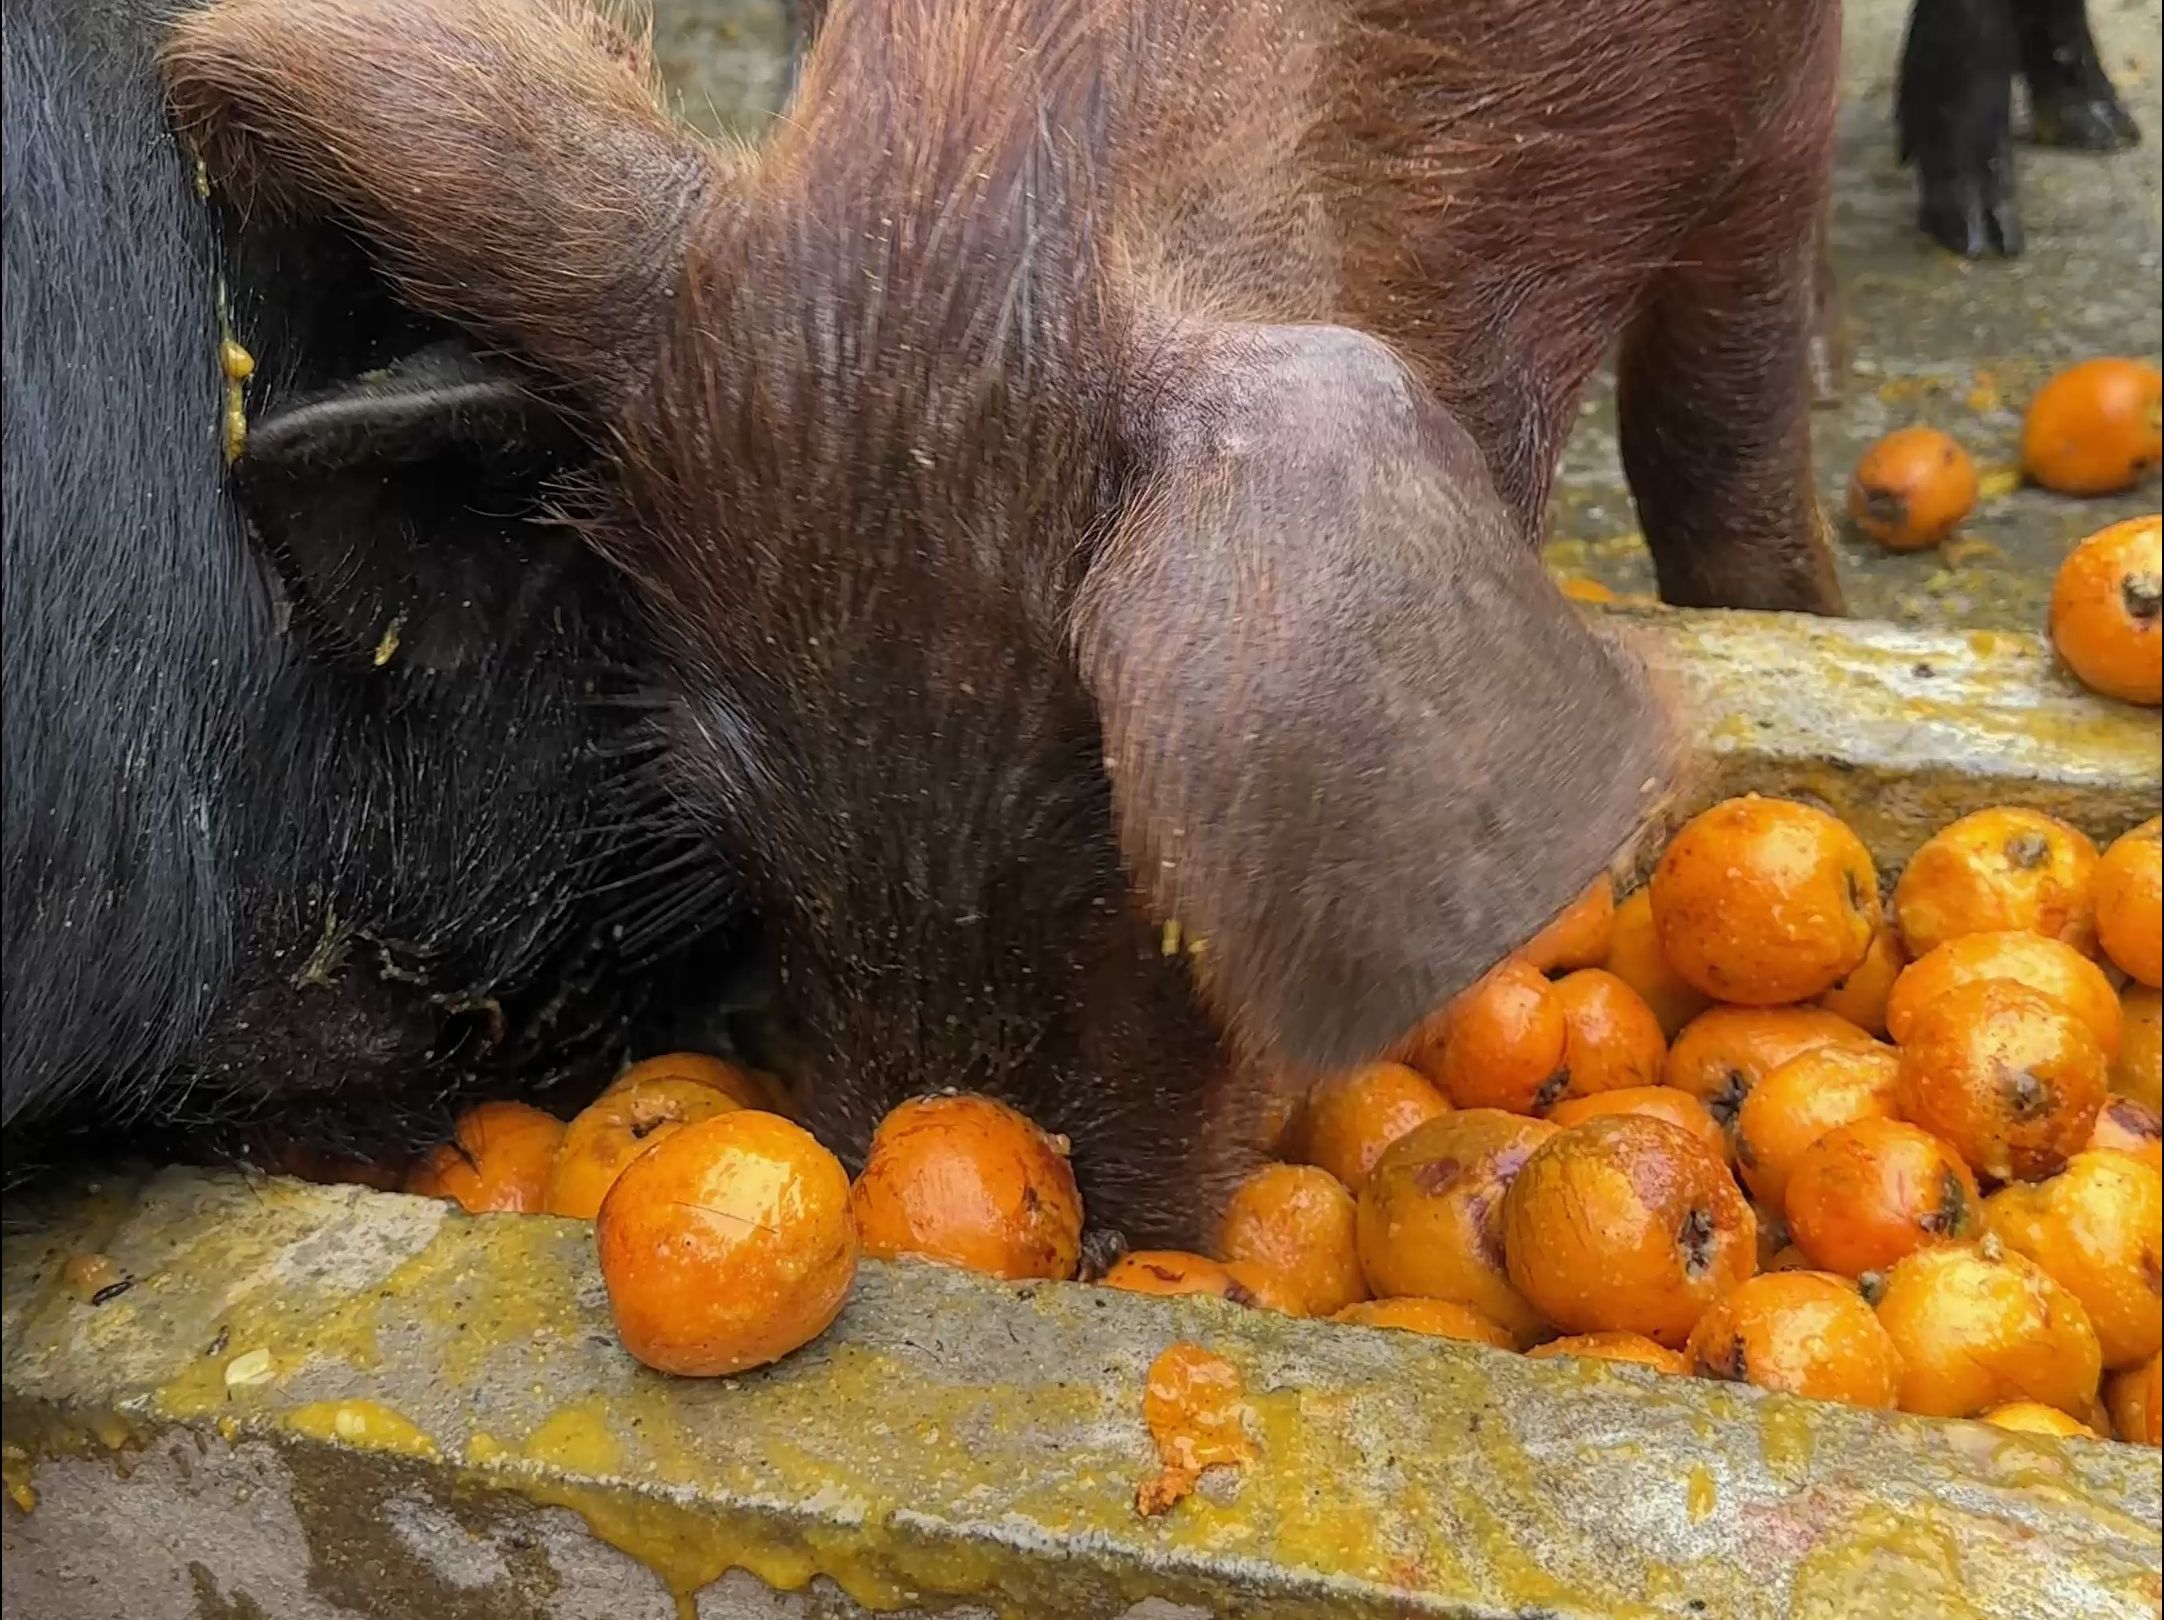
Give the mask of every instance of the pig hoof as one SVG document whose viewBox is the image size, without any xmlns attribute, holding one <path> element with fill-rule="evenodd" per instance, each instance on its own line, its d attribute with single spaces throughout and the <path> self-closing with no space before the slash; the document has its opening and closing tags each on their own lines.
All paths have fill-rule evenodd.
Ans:
<svg viewBox="0 0 2164 1620">
<path fill-rule="evenodd" d="M 2069 89 L 2058 94 L 2035 96 L 2032 111 L 2032 135 L 2037 144 L 2098 152 L 2121 150 L 2140 144 L 2139 126 L 2111 92 L 2092 93 Z"/>
<path fill-rule="evenodd" d="M 1928 235 L 1952 252 L 1971 259 L 1993 254 L 2014 258 L 2022 252 L 2024 240 L 2014 205 L 2010 197 L 1993 194 L 1996 189 L 1968 182 L 1955 182 L 1942 186 L 1926 186 L 1920 208 L 1920 225 Z"/>
<path fill-rule="evenodd" d="M 1076 1280 L 1087 1283 L 1099 1281 L 1127 1252 L 1128 1245 L 1124 1235 L 1114 1229 L 1093 1227 L 1083 1232 Z"/>
</svg>

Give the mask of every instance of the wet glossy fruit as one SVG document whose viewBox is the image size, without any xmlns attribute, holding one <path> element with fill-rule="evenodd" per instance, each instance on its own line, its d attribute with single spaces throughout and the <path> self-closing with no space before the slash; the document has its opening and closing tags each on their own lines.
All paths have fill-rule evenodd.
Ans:
<svg viewBox="0 0 2164 1620">
<path fill-rule="evenodd" d="M 1909 955 L 1916 959 L 1963 935 L 2021 930 L 2056 939 L 2086 953 L 2094 947 L 2093 889 L 2099 856 L 2088 836 L 2056 818 L 2021 807 L 1994 807 L 1965 816 L 1938 831 L 1917 850 L 1904 868 L 1893 892 L 1893 911 Z"/>
<path fill-rule="evenodd" d="M 1512 1283 L 1541 1316 L 1569 1333 L 1627 1330 L 1679 1347 L 1712 1299 L 1750 1274 L 1755 1263 L 1756 1222 L 1725 1165 L 1688 1132 L 1654 1118 L 1612 1114 L 1560 1133 L 1535 1149 L 1503 1199 L 1506 1261 Z"/>
<path fill-rule="evenodd" d="M 780 1113 L 776 1086 L 766 1077 L 705 1053 L 678 1051 L 644 1059 L 625 1068 L 609 1086 L 611 1092 L 657 1079 L 693 1082 L 720 1092 L 742 1107 Z"/>
<path fill-rule="evenodd" d="M 2164 1121 L 2156 1110 L 2129 1097 L 2114 1096 L 2109 1098 L 2099 1115 L 2089 1143 L 2090 1148 L 2123 1153 L 2164 1173 Z"/>
<path fill-rule="evenodd" d="M 771 1362 L 819 1336 L 840 1311 L 854 1278 L 858 1253 L 847 1175 L 834 1156 L 793 1123 L 762 1111 L 737 1109 L 688 1124 L 632 1161 L 605 1197 L 595 1227 L 601 1270 L 620 1339 L 633 1356 L 657 1370 L 689 1376 L 722 1376 Z"/>
<path fill-rule="evenodd" d="M 1993 1194 L 1983 1207 L 1986 1226 L 2010 1250 L 2025 1255 L 2081 1301 L 2097 1337 L 2104 1366 L 2114 1369 L 2144 1361 L 2164 1345 L 2164 1179 L 2157 1171 L 2125 1155 L 2107 1151 L 2085 1151 L 2074 1155 L 2062 1172 L 2041 1183 L 2014 1183 Z"/>
<path fill-rule="evenodd" d="M 2113 842 L 2099 864 L 2095 885 L 2098 938 L 2107 958 L 2132 978 L 2152 989 L 2164 983 L 2164 902 L 2164 842 L 2159 842 L 2164 821 L 2154 816 Z"/>
<path fill-rule="evenodd" d="M 1882 921 L 1862 962 L 1816 1000 L 1817 1005 L 1842 1017 L 1873 1036 L 1886 1034 L 1886 1008 L 1893 985 L 1910 960 L 1896 925 Z"/>
<path fill-rule="evenodd" d="M 2164 1110 L 2164 997 L 2155 989 L 2143 986 L 2130 986 L 2121 997 L 2122 1023 L 2120 1046 L 2109 1067 L 2109 1084 L 2115 1093 L 2144 1103 L 2152 1109 Z"/>
<path fill-rule="evenodd" d="M 1690 1373 L 1689 1359 L 1681 1352 L 1664 1346 L 1640 1334 L 1610 1331 L 1566 1336 L 1548 1341 L 1525 1352 L 1532 1359 L 1575 1358 L 1605 1360 L 1647 1367 L 1662 1373 L 1680 1376 Z"/>
<path fill-rule="evenodd" d="M 1900 1409 L 1925 1415 L 1963 1418 L 2010 1401 L 2033 1400 L 2080 1417 L 2089 1409 L 2101 1369 L 2097 1341 L 2080 1302 L 2021 1255 L 1990 1255 L 1974 1245 L 1919 1250 L 1897 1263 L 1886 1276 L 1877 1311 L 1902 1360 Z"/>
<path fill-rule="evenodd" d="M 1860 531 L 1893 552 L 1909 552 L 1926 548 L 1947 537 L 1972 510 L 1978 493 L 1977 470 L 1967 451 L 1945 431 L 1918 424 L 1893 431 L 1870 445 L 1858 462 L 1848 487 L 1847 512 Z"/>
<path fill-rule="evenodd" d="M 1450 1103 L 1420 1071 L 1394 1062 L 1378 1062 L 1320 1082 L 1310 1094 L 1305 1111 L 1304 1148 L 1307 1161 L 1329 1172 L 1356 1195 L 1373 1163 L 1390 1144 L 1418 1124 L 1449 1111 Z"/>
<path fill-rule="evenodd" d="M 686 1124 L 735 1109 L 740 1104 L 720 1090 L 692 1080 L 676 1078 L 653 1078 L 614 1086 L 571 1121 L 562 1134 L 545 1182 L 542 1207 L 545 1213 L 592 1220 L 617 1177 L 636 1157 Z"/>
<path fill-rule="evenodd" d="M 1248 1175 L 1230 1195 L 1218 1226 L 1217 1251 L 1226 1261 L 1245 1262 L 1282 1277 L 1298 1301 L 1298 1314 L 1326 1316 L 1367 1296 L 1356 1239 L 1357 1205 L 1349 1191 L 1329 1173 L 1313 1166 L 1270 1164 Z"/>
<path fill-rule="evenodd" d="M 426 1152 L 408 1171 L 404 1188 L 408 1193 L 454 1200 L 470 1213 L 501 1212 L 537 1213 L 542 1207 L 547 1178 L 565 1127 L 557 1118 L 521 1102 L 497 1101 L 475 1105 L 460 1116 L 452 1139 Z"/>
<path fill-rule="evenodd" d="M 1160 1296 L 1206 1295 L 1250 1304 L 1246 1291 L 1222 1263 L 1197 1254 L 1168 1250 L 1135 1250 L 1123 1256 L 1101 1278 L 1101 1287 Z"/>
<path fill-rule="evenodd" d="M 1972 1174 L 1953 1149 L 1918 1127 L 1895 1120 L 1867 1118 L 1828 1131 L 1796 1158 L 1782 1205 L 1793 1242 L 1820 1268 L 1853 1278 L 1884 1269 L 1918 1248 L 1966 1241 L 1981 1231 L 1980 1197 Z"/>
<path fill-rule="evenodd" d="M 1545 1121 L 1491 1109 L 1459 1110 L 1422 1125 L 1392 1145 L 1378 1161 L 1358 1201 L 1357 1231 L 1360 1259 L 1369 1290 L 1381 1296 L 1421 1296 L 1457 1301 L 1499 1324 L 1520 1344 L 1531 1342 L 1546 1325 L 1510 1281 L 1504 1252 L 1502 1206 L 1509 1185 L 1531 1154 L 1557 1131 Z"/>
<path fill-rule="evenodd" d="M 1919 1014 L 1932 1002 L 1958 987 L 1992 979 L 2010 980 L 2055 998 L 2082 1018 L 2105 1053 L 2117 1051 L 2123 1018 L 2119 997 L 2101 968 L 2086 956 L 2060 942 L 2022 931 L 1969 934 L 1940 947 L 1913 963 L 1897 981 L 1888 1004 L 1889 1033 L 1898 1044 L 1911 1040 Z"/>
<path fill-rule="evenodd" d="M 1084 1213 L 1064 1140 L 1046 1133 L 1016 1110 L 981 1094 L 950 1094 L 911 1099 L 894 1108 L 878 1126 L 853 1191 L 853 1211 L 865 1254 L 878 1258 L 920 1257 L 1008 1279 L 1073 1277 L 1079 1255 Z"/>
<path fill-rule="evenodd" d="M 1601 965 L 1631 987 L 1653 1012 L 1665 1035 L 1672 1040 L 1682 1028 L 1713 1004 L 1710 998 L 1675 972 L 1661 952 L 1653 918 L 1650 891 L 1641 887 L 1618 905 L 1612 925 L 1608 955 Z"/>
<path fill-rule="evenodd" d="M 1667 1043 L 1657 1019 L 1641 998 L 1623 980 L 1599 968 L 1574 971 L 1556 981 L 1552 989 L 1564 1016 L 1567 1033 L 1564 1061 L 1566 1081 L 1554 1104 L 1626 1087 L 1650 1087 L 1660 1082 Z"/>
<path fill-rule="evenodd" d="M 1566 1058 L 1570 1026 L 1555 986 L 1531 964 L 1513 958 L 1489 973 L 1448 1010 L 1437 1078 L 1453 1105 L 1460 1108 L 1495 1108 L 1523 1114 L 1541 1114 L 1567 1093 L 1570 1081 Z"/>
<path fill-rule="evenodd" d="M 1603 873 L 1570 906 L 1514 955 L 1545 973 L 1600 966 L 1609 952 L 1616 909 L 1612 881 Z"/>
<path fill-rule="evenodd" d="M 2104 1397 L 2115 1434 L 2121 1441 L 2157 1447 L 2164 1436 L 2164 1357 L 2152 1356 L 2145 1364 L 2112 1374 L 2105 1384 Z"/>
<path fill-rule="evenodd" d="M 2060 494 L 2094 496 L 2131 488 L 2156 467 L 2164 450 L 2164 426 L 2160 426 L 2160 375 L 2157 367 L 2128 358 L 2102 357 L 2083 361 L 2055 375 L 2038 391 L 2025 414 L 2021 442 L 2022 471 L 2035 483 Z"/>
<path fill-rule="evenodd" d="M 1747 1096 L 1757 1083 L 1780 1064 L 1802 1052 L 1831 1044 L 1874 1047 L 1873 1038 L 1841 1017 L 1816 1007 L 1754 1008 L 1716 1006 L 1692 1021 L 1672 1042 L 1664 1067 L 1664 1083 L 1697 1097 L 1719 1123 L 1731 1131 Z"/>
<path fill-rule="evenodd" d="M 1978 1172 L 1999 1180 L 2032 1180 L 2055 1174 L 2088 1140 L 2106 1095 L 2106 1059 L 2089 1026 L 2063 1002 L 2010 980 L 1988 979 L 1956 987 L 1933 1000 L 1917 1014 L 1900 1049 L 1899 1094 L 1902 1116 L 1941 1138 Z"/>
<path fill-rule="evenodd" d="M 1565 1129 L 1608 1114 L 1631 1114 L 1660 1119 L 1692 1133 L 1715 1156 L 1725 1159 L 1730 1151 L 1728 1135 L 1701 1102 L 1689 1094 L 1664 1085 L 1636 1085 L 1560 1102 L 1548 1115 L 1550 1122 Z"/>
<path fill-rule="evenodd" d="M 2080 1420 L 2053 1407 L 2031 1401 L 2014 1401 L 1993 1408 L 1979 1415 L 1982 1422 L 2010 1431 L 2060 1437 L 2098 1438 L 2096 1431 Z"/>
<path fill-rule="evenodd" d="M 1751 1277 L 1716 1301 L 1701 1318 L 1689 1339 L 1688 1355 L 1697 1374 L 1818 1399 L 1874 1408 L 1893 1408 L 1898 1398 L 1901 1370 L 1895 1347 L 1872 1309 L 1848 1280 L 1815 1271 L 1787 1271 Z"/>
<path fill-rule="evenodd" d="M 1514 1338 L 1496 1323 L 1471 1308 L 1457 1302 L 1427 1298 L 1386 1298 L 1354 1303 L 1335 1314 L 1330 1320 L 1347 1324 L 1394 1329 L 1484 1344 L 1503 1350 L 1516 1349 Z"/>
<path fill-rule="evenodd" d="M 1862 962 L 1881 919 L 1876 870 L 1859 839 L 1838 819 L 1798 802 L 1752 796 L 1724 801 L 1690 820 L 1670 843 L 1650 883 L 1653 914 L 1664 956 L 1681 976 L 1707 994 L 1729 1003 L 1769 1006 L 1808 1000 L 1825 992 Z"/>
<path fill-rule="evenodd" d="M 2049 622 L 2053 644 L 2066 665 L 2085 686 L 2108 697 L 2153 707 L 2164 701 L 2164 555 L 2164 525 L 2153 515 L 2108 527 L 2080 543 L 2061 565 L 2052 593 Z"/>
<path fill-rule="evenodd" d="M 1737 1117 L 1733 1149 L 1739 1173 L 1753 1196 L 1781 1209 L 1790 1177 L 1803 1153 L 1831 1130 L 1866 1119 L 1898 1118 L 1898 1059 L 1891 1046 L 1843 1044 L 1814 1048 L 1778 1065 L 1750 1091 Z"/>
</svg>

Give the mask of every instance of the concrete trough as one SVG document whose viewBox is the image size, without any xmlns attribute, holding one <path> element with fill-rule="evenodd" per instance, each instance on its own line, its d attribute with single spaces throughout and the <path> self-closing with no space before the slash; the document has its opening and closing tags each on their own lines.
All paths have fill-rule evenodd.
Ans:
<svg viewBox="0 0 2164 1620">
<path fill-rule="evenodd" d="M 2155 1615 L 2164 1601 L 2158 1452 L 1857 1411 L 1594 1363 L 1532 1362 L 1471 1346 L 1061 1285 L 1009 1286 L 928 1267 L 868 1265 L 837 1327 L 781 1366 L 735 1380 L 678 1382 L 641 1370 L 615 1346 L 585 1226 L 539 1217 L 482 1217 L 402 1196 L 175 1170 L 58 1191 L 19 1217 L 4 1246 L 4 1609 L 10 1620 L 328 1620 L 332 1617 L 744 1620 L 891 1611 L 1013 1616 L 1912 1616 L 2086 1620 Z M 1752 789 L 1801 793 L 1849 817 L 1889 868 L 1945 819 L 1994 801 L 2038 805 L 2105 836 L 2157 810 L 2161 779 L 2158 717 L 2075 692 L 2034 640 L 1775 619 L 1652 614 L 1638 625 L 1699 705 L 1700 796 Z M 1239 1369 L 1257 1458 L 1155 1519 L 1133 1509 L 1152 1459 L 1140 1412 L 1144 1368 L 1174 1338 L 1200 1340 Z"/>
</svg>

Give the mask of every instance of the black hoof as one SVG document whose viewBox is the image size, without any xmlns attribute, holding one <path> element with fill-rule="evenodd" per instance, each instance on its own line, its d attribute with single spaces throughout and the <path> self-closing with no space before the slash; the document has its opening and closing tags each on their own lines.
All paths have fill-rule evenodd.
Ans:
<svg viewBox="0 0 2164 1620">
<path fill-rule="evenodd" d="M 2013 201 L 1981 185 L 1957 183 L 1925 187 L 1918 217 L 1923 231 L 1949 250 L 1971 260 L 1991 255 L 2015 257 L 2023 251 L 2024 239 Z"/>
<path fill-rule="evenodd" d="M 2037 144 L 2094 152 L 2123 150 L 2140 144 L 2140 127 L 2113 95 L 2070 91 L 2062 94 L 2035 96 L 2032 107 L 2032 137 Z"/>
</svg>

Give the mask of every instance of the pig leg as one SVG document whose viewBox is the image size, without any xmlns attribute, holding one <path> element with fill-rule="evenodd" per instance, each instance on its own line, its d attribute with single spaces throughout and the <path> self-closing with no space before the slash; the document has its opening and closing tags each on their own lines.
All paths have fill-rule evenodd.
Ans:
<svg viewBox="0 0 2164 1620">
<path fill-rule="evenodd" d="M 1660 275 L 1626 334 L 1618 369 L 1618 412 L 1622 455 L 1664 601 L 1677 605 L 1839 613 L 1844 609 L 1813 488 L 1808 434 L 1814 341 L 1821 331 L 1820 202 L 1826 188 L 1823 167 L 1794 162 L 1752 178 Z"/>
<path fill-rule="evenodd" d="M 2010 123 L 2011 82 L 2018 55 L 2011 0 L 1918 0 L 1911 16 L 1901 64 L 1896 110 L 1902 158 L 1916 162 L 1919 179 L 1919 223 L 1927 233 L 1951 251 L 1971 258 L 1993 253 L 2016 256 L 2024 245 L 2015 209 Z"/>
<path fill-rule="evenodd" d="M 2013 0 L 2021 71 L 2030 89 L 2034 138 L 2038 143 L 2096 151 L 2118 150 L 2139 143 L 2140 130 L 2120 101 L 2101 62 L 2087 19 L 2085 0 Z"/>
</svg>

